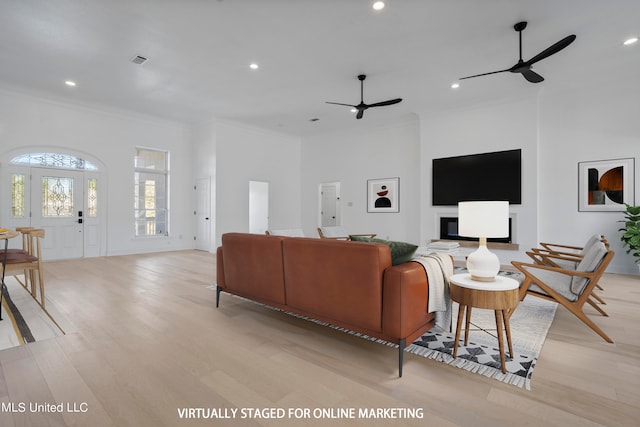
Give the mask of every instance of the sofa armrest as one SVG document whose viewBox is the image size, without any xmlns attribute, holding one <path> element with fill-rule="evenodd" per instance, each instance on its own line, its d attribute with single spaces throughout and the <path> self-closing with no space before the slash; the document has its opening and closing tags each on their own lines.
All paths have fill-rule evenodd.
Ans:
<svg viewBox="0 0 640 427">
<path fill-rule="evenodd" d="M 408 343 L 418 337 L 426 330 L 430 329 L 434 318 L 432 314 L 427 312 L 428 294 L 428 285 L 425 270 L 418 262 L 406 262 L 386 269 L 384 274 L 383 295 L 383 334 L 400 338 L 408 338 Z"/>
</svg>

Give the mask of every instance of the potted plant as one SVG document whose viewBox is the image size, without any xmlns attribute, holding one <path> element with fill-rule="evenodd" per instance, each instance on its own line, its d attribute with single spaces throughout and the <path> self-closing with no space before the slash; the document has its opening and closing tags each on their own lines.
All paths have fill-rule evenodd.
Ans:
<svg viewBox="0 0 640 427">
<path fill-rule="evenodd" d="M 631 253 L 636 259 L 636 263 L 640 269 L 640 206 L 632 206 L 626 203 L 625 202 L 626 209 L 625 214 L 625 220 L 618 221 L 624 223 L 625 227 L 618 229 L 623 232 L 621 239 L 623 243 L 623 248 L 626 248 L 626 253 Z"/>
</svg>

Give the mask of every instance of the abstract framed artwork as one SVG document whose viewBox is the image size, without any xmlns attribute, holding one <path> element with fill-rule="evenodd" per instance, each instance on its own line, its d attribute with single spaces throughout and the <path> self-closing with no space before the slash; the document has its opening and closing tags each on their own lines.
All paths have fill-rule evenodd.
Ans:
<svg viewBox="0 0 640 427">
<path fill-rule="evenodd" d="M 367 212 L 399 212 L 399 177 L 394 178 L 374 179 L 367 181 Z"/>
<path fill-rule="evenodd" d="M 625 203 L 634 205 L 634 182 L 635 158 L 578 162 L 578 197 L 579 211 L 625 211 Z"/>
</svg>

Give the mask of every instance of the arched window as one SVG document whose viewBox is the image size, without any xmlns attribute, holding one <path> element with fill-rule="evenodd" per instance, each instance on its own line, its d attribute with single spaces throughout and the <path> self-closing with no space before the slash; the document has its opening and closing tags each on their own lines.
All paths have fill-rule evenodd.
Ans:
<svg viewBox="0 0 640 427">
<path fill-rule="evenodd" d="M 88 161 L 79 157 L 66 154 L 52 153 L 26 153 L 14 157 L 10 162 L 11 164 L 29 166 L 35 166 L 68 169 L 92 171 L 97 171 L 98 169 L 95 165 Z"/>
</svg>

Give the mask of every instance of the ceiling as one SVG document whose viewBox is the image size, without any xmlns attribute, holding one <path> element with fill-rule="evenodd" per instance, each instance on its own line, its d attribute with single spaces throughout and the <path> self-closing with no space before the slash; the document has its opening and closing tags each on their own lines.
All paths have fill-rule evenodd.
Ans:
<svg viewBox="0 0 640 427">
<path fill-rule="evenodd" d="M 374 11 L 371 0 L 0 0 L 0 86 L 101 108 L 122 109 L 185 122 L 195 122 L 218 118 L 302 136 L 325 131 L 396 121 L 415 113 L 458 108 L 534 94 L 541 90 L 576 90 L 636 78 L 640 69 L 640 43 L 623 47 L 623 40 L 640 34 L 640 0 L 624 0 L 388 0 L 383 11 Z M 512 67 L 518 60 L 518 36 L 512 25 L 523 20 L 530 22 L 522 37 L 525 60 L 569 34 L 577 34 L 577 40 L 563 51 L 536 64 L 533 69 L 547 79 L 541 84 L 530 84 L 518 74 L 504 73 L 463 81 L 456 91 L 450 85 L 460 77 Z M 330 105 L 324 101 L 358 104 L 360 100 L 359 74 L 367 74 L 363 95 L 367 104 L 401 96 L 403 103 L 368 110 L 361 121 L 346 107 Z M 149 59 L 140 66 L 130 61 L 137 54 Z M 76 88 L 64 85 L 65 79 L 77 82 Z M 249 69 L 251 61 L 260 65 L 258 70 Z"/>
</svg>

